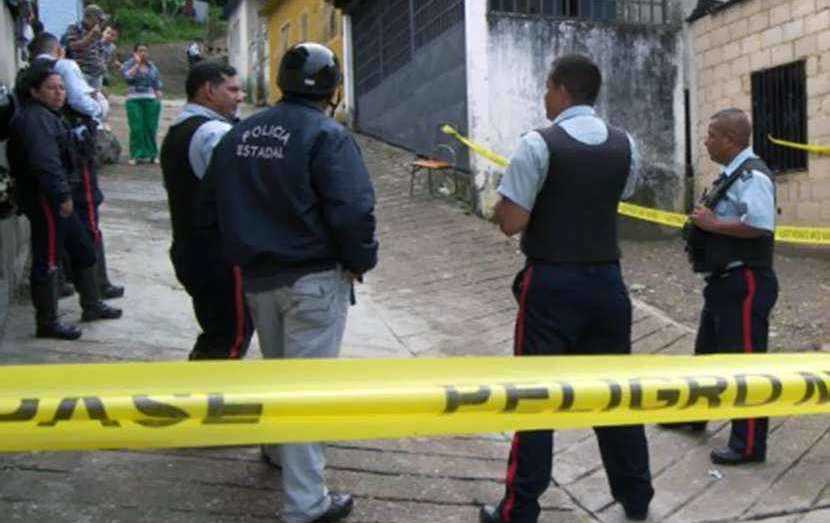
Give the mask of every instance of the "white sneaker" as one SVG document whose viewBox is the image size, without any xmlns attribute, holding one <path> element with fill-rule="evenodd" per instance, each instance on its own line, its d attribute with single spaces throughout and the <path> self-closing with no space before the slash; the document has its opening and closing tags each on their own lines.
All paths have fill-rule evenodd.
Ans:
<svg viewBox="0 0 830 523">
<path fill-rule="evenodd" d="M 132 166 L 135 166 L 137 164 L 136 159 L 132 158 L 131 157 L 128 161 L 128 164 Z"/>
</svg>

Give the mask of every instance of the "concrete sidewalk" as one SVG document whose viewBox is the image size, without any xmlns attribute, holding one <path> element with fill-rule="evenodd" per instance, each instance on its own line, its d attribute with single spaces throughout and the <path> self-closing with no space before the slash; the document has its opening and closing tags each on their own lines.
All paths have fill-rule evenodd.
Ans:
<svg viewBox="0 0 830 523">
<path fill-rule="evenodd" d="M 352 308 L 343 352 L 346 357 L 393 357 L 398 358 L 511 354 L 515 304 L 508 289 L 522 261 L 514 241 L 505 239 L 493 226 L 441 200 L 407 196 L 409 154 L 369 139 L 360 140 L 377 188 L 379 234 L 382 247 L 379 266 L 358 289 L 358 306 Z M 255 447 L 73 453 L 35 453 L 0 456 L 0 521 L 55 522 L 233 522 L 274 520 L 280 497 L 278 474 L 260 462 Z M 171 230 L 158 166 L 108 168 L 101 181 L 108 200 L 101 216 L 114 281 L 126 284 L 126 298 L 114 302 L 126 309 L 123 320 L 84 324 L 84 336 L 78 343 L 34 340 L 33 313 L 26 298 L 13 308 L 0 352 L 1 364 L 184 360 L 197 332 L 188 297 L 176 281 L 167 254 Z M 767 464 L 720 471 L 720 479 L 707 459 L 710 447 L 726 443 L 725 423 L 712 424 L 707 434 L 691 437 L 649 428 L 656 496 L 650 521 L 684 522 L 761 521 L 784 523 L 830 521 L 830 497 L 827 468 L 830 463 L 830 418 L 775 419 Z M 329 455 L 331 488 L 355 493 L 354 523 L 457 523 L 477 521 L 478 504 L 497 501 L 502 494 L 509 435 L 495 434 L 471 437 L 364 442 L 331 445 Z M 611 501 L 593 434 L 588 431 L 567 431 L 557 434 L 554 473 L 555 484 L 544 497 L 542 522 L 624 521 L 622 510 Z M 694 330 L 638 301 L 635 308 L 634 341 L 638 353 L 690 353 Z M 74 297 L 60 302 L 66 319 L 74 321 L 81 315 Z M 126 145 L 123 110 L 116 106 L 112 124 Z M 168 104 L 164 121 L 169 124 L 174 104 Z M 637 263 L 637 252 L 631 252 L 626 263 Z M 250 357 L 260 357 L 254 345 Z"/>
</svg>

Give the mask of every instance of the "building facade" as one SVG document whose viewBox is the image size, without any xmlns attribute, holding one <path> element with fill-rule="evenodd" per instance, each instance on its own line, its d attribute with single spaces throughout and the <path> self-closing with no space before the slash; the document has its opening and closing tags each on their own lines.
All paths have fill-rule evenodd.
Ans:
<svg viewBox="0 0 830 523">
<path fill-rule="evenodd" d="M 292 46 L 301 42 L 311 41 L 323 44 L 331 48 L 342 62 L 344 57 L 342 22 L 340 10 L 335 8 L 331 1 L 319 0 L 267 0 L 262 13 L 266 19 L 269 55 L 268 59 L 270 70 L 274 72 L 268 76 L 268 100 L 273 103 L 281 97 L 281 93 L 276 83 L 276 76 L 282 56 Z"/>
<path fill-rule="evenodd" d="M 28 221 L 22 217 L 14 215 L 0 217 L 0 332 L 4 329 L 9 304 L 15 290 L 23 279 L 25 264 L 28 258 L 29 248 L 29 230 Z M 16 25 L 14 15 L 5 2 L 0 2 L 0 84 L 8 89 L 13 87 L 17 71 L 21 64 L 19 60 L 20 55 L 16 40 Z M 0 165 L 7 168 L 6 143 L 0 140 Z M 4 190 L 8 180 L 0 180 Z"/>
<path fill-rule="evenodd" d="M 266 103 L 268 96 L 268 79 L 270 71 L 269 62 L 268 30 L 266 18 L 262 15 L 262 10 L 266 3 L 265 0 L 232 0 L 226 4 L 223 14 L 228 21 L 227 46 L 229 63 L 235 68 L 250 100 L 255 103 Z"/>
<path fill-rule="evenodd" d="M 336 4 L 346 9 L 351 34 L 346 34 L 347 47 L 353 47 L 353 109 L 357 129 L 427 156 L 443 138 L 438 128 L 447 121 L 478 143 L 509 157 L 522 133 L 548 125 L 543 105 L 546 77 L 554 58 L 574 51 L 592 56 L 602 69 L 606 82 L 596 108 L 610 123 L 626 128 L 640 144 L 644 180 L 636 200 L 646 205 L 679 211 L 686 206 L 687 172 L 682 20 L 679 2 L 664 0 L 580 0 L 566 1 L 532 0 L 524 2 L 505 0 L 399 0 L 391 3 L 374 0 L 345 0 Z M 472 203 L 484 215 L 491 211 L 502 169 L 459 147 L 461 165 L 475 175 L 476 197 Z"/>
<path fill-rule="evenodd" d="M 800 143 L 830 145 L 830 0 L 736 0 L 717 2 L 701 0 L 689 19 L 692 71 L 693 115 L 695 140 L 694 161 L 697 173 L 695 191 L 698 195 L 717 172 L 703 145 L 710 116 L 722 108 L 737 107 L 752 115 L 754 127 L 753 148 L 775 171 L 780 224 L 830 226 L 830 156 L 814 155 L 773 144 L 769 137 Z"/>
</svg>

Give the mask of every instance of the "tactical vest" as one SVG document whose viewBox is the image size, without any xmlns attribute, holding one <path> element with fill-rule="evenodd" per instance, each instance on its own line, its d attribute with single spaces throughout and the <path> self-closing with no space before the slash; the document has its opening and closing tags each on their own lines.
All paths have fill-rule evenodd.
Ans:
<svg viewBox="0 0 830 523">
<path fill-rule="evenodd" d="M 719 273 L 725 271 L 730 264 L 739 262 L 745 266 L 759 268 L 771 268 L 773 264 L 774 246 L 774 233 L 765 234 L 757 238 L 745 239 L 704 231 L 688 221 L 683 230 L 684 237 L 686 241 L 686 251 L 694 272 L 703 273 Z M 752 171 L 758 171 L 768 176 L 774 185 L 774 175 L 761 158 L 749 158 L 736 169 L 729 177 L 716 181 L 709 192 L 702 197 L 701 205 L 713 210 L 724 197 L 733 183 L 739 178 L 747 174 L 752 175 Z"/>
<path fill-rule="evenodd" d="M 168 200 L 173 233 L 173 243 L 185 243 L 193 239 L 193 223 L 195 210 L 194 206 L 201 182 L 194 172 L 189 160 L 189 150 L 191 141 L 198 128 L 211 119 L 204 116 L 193 116 L 171 127 L 163 142 L 160 155 L 164 184 L 168 194 Z"/>
<path fill-rule="evenodd" d="M 547 145 L 550 155 L 548 174 L 534 204 L 528 226 L 522 237 L 522 250 L 529 260 L 553 263 L 603 263 L 617 261 L 620 257 L 617 228 L 617 208 L 629 174 L 632 154 L 629 140 L 625 132 L 609 126 L 607 142 L 597 145 L 587 145 L 573 138 L 557 124 L 538 131 Z"/>
</svg>

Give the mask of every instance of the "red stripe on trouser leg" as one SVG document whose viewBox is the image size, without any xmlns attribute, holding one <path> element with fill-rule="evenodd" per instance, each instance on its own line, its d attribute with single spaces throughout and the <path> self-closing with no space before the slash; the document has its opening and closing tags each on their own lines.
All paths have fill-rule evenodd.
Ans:
<svg viewBox="0 0 830 523">
<path fill-rule="evenodd" d="M 501 507 L 501 522 L 506 523 L 511 523 L 511 512 L 515 503 L 515 496 L 514 483 L 518 465 L 518 460 L 519 434 L 515 433 L 513 439 L 509 460 L 506 481 L 506 495 Z M 529 265 L 525 270 L 522 280 L 519 298 L 519 305 L 516 322 L 514 340 L 514 354 L 520 357 L 523 353 L 525 312 L 527 296 L 532 277 L 533 267 Z"/>
<path fill-rule="evenodd" d="M 91 186 L 90 173 L 88 165 L 84 164 L 83 171 L 83 180 L 87 211 L 88 228 L 93 240 L 97 245 L 100 239 L 100 232 L 95 218 L 94 201 Z"/>
<path fill-rule="evenodd" d="M 745 353 L 749 354 L 753 353 L 752 334 L 752 305 L 756 291 L 756 283 L 754 274 L 752 270 L 745 267 L 743 272 L 747 290 L 747 292 L 742 304 L 742 320 L 743 348 Z M 756 419 L 746 419 L 747 429 L 744 456 L 751 456 L 754 451 L 754 437 Z"/>
<path fill-rule="evenodd" d="M 511 523 L 511 514 L 515 501 L 515 492 L 513 484 L 515 480 L 518 464 L 519 433 L 515 433 L 512 441 L 506 480 L 506 495 L 501 508 L 500 518 L 502 523 Z"/>
<path fill-rule="evenodd" d="M 517 315 L 514 337 L 514 355 L 523 355 L 524 331 L 524 324 L 527 293 L 531 282 L 533 267 L 529 265 L 525 270 L 522 280 L 521 289 L 519 299 L 519 307 Z"/>
<path fill-rule="evenodd" d="M 47 227 L 47 260 L 48 270 L 52 271 L 56 269 L 56 227 L 54 217 L 51 209 L 45 198 L 41 196 L 40 201 Z"/>
<path fill-rule="evenodd" d="M 243 298 L 242 293 L 242 280 L 241 271 L 238 266 L 234 266 L 232 270 L 233 275 L 235 323 L 235 337 L 229 353 L 230 359 L 238 359 L 240 356 L 240 352 L 244 337 L 245 315 Z"/>
</svg>

